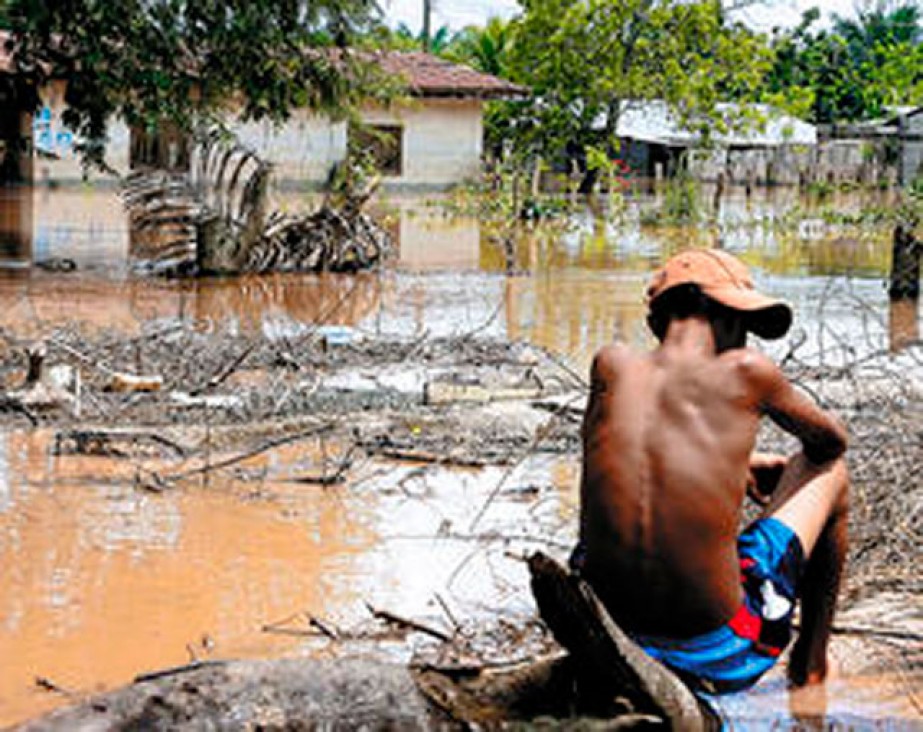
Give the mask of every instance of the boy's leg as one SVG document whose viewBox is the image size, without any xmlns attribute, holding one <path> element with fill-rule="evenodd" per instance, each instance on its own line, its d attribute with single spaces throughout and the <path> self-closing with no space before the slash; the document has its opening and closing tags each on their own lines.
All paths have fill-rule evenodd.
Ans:
<svg viewBox="0 0 923 732">
<path fill-rule="evenodd" d="M 801 632 L 792 650 L 788 677 L 796 686 L 824 681 L 827 669 L 826 653 L 847 547 L 848 476 L 844 460 L 840 459 L 821 465 L 812 464 L 800 453 L 790 458 L 763 516 L 773 517 L 791 528 L 799 538 L 806 556 L 806 564 L 801 586 Z"/>
</svg>

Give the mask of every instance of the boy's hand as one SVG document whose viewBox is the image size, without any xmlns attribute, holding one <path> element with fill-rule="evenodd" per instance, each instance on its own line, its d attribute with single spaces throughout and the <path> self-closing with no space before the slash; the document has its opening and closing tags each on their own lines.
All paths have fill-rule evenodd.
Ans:
<svg viewBox="0 0 923 732">
<path fill-rule="evenodd" d="M 778 454 L 754 452 L 750 458 L 750 473 L 747 484 L 747 492 L 751 499 L 760 505 L 765 506 L 769 501 L 778 484 L 782 474 L 788 462 L 788 457 Z"/>
</svg>

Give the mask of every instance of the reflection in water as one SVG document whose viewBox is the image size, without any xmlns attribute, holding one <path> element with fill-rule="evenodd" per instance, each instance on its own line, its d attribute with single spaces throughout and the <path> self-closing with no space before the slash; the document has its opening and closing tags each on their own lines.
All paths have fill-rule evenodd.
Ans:
<svg viewBox="0 0 923 732">
<path fill-rule="evenodd" d="M 889 307 L 888 329 L 889 335 L 889 350 L 893 353 L 901 352 L 909 346 L 920 341 L 919 312 L 919 304 L 917 300 L 909 299 L 890 300 Z"/>
<path fill-rule="evenodd" d="M 244 331 L 261 328 L 298 329 L 311 324 L 329 322 L 353 325 L 372 316 L 379 306 L 382 284 L 378 275 L 300 277 L 289 274 L 247 278 L 182 281 L 131 279 L 114 281 L 82 276 L 45 274 L 27 278 L 0 278 L 0 325 L 27 337 L 39 337 L 68 321 L 96 328 L 111 328 L 134 334 L 144 322 L 173 319 L 196 320 L 205 323 L 221 322 Z"/>
<path fill-rule="evenodd" d="M 33 221 L 32 190 L 25 187 L 0 185 L 0 268 L 13 268 L 27 266 L 31 260 L 32 250 L 32 233 Z"/>
<path fill-rule="evenodd" d="M 919 730 L 919 714 L 908 694 L 919 688 L 923 678 L 919 671 L 903 674 L 892 671 L 879 671 L 828 680 L 826 684 L 794 689 L 789 688 L 784 676 L 784 662 L 748 692 L 713 698 L 713 702 L 724 718 L 731 721 L 730 728 L 744 732 L 761 732 L 768 729 L 779 730 L 857 730 L 876 729 L 902 731 Z"/>
<path fill-rule="evenodd" d="M 2 441 L 11 458 L 7 474 L 13 507 L 0 516 L 0 584 L 4 589 L 0 609 L 0 725 L 57 702 L 41 696 L 31 688 L 34 675 L 48 676 L 65 687 L 83 690 L 125 682 L 143 670 L 189 661 L 188 645 L 199 649 L 205 635 L 223 657 L 285 651 L 274 636 L 263 636 L 258 629 L 269 620 L 308 607 L 324 610 L 342 604 L 349 587 L 326 576 L 329 561 L 341 562 L 367 548 L 371 540 L 361 503 L 345 511 L 336 496 L 315 492 L 298 498 L 294 514 L 281 496 L 245 501 L 240 495 L 203 492 L 158 496 L 137 493 L 128 482 L 106 486 L 112 462 L 100 459 L 73 460 L 65 457 L 48 464 L 47 437 L 10 436 Z M 57 485 L 60 466 L 73 478 L 80 474 L 89 485 Z"/>
<path fill-rule="evenodd" d="M 823 730 L 828 709 L 828 690 L 826 684 L 822 684 L 788 690 L 789 704 L 789 712 L 792 718 L 798 722 L 806 730 Z"/>
</svg>

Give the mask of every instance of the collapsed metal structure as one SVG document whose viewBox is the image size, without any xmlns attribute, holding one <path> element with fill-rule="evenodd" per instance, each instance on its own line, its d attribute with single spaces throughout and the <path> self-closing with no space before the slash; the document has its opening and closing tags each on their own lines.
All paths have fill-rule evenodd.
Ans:
<svg viewBox="0 0 923 732">
<path fill-rule="evenodd" d="M 357 191 L 353 175 L 331 175 L 331 185 L 339 181 L 338 191 L 328 191 L 317 211 L 296 215 L 267 210 L 271 165 L 224 133 L 213 132 L 200 139 L 191 150 L 188 172 L 179 173 L 157 168 L 139 170 L 130 175 L 123 184 L 122 199 L 128 211 L 132 237 L 133 260 L 138 270 L 165 275 L 189 275 L 211 273 L 305 272 L 352 272 L 375 267 L 392 248 L 389 232 L 361 209 L 375 191 L 375 182 Z"/>
</svg>

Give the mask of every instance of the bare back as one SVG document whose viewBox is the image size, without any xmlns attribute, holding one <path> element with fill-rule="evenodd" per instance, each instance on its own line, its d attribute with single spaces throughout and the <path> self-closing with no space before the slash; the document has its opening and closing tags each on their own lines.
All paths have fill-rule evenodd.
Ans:
<svg viewBox="0 0 923 732">
<path fill-rule="evenodd" d="M 745 348 L 722 353 L 662 347 L 650 354 L 638 355 L 618 346 L 602 350 L 595 360 L 591 395 L 584 423 L 584 463 L 581 496 L 581 537 L 586 549 L 585 574 L 619 623 L 629 631 L 682 638 L 712 629 L 729 619 L 742 602 L 735 539 L 759 420 L 761 396 L 749 379 L 749 363 L 757 355 Z"/>
</svg>

